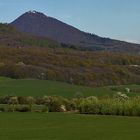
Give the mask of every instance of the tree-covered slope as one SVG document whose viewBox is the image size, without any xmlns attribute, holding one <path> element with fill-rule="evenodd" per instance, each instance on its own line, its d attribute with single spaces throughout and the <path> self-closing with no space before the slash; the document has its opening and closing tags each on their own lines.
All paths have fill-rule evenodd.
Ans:
<svg viewBox="0 0 140 140">
<path fill-rule="evenodd" d="M 25 47 L 21 48 L 11 47 L 0 47 L 0 75 L 15 78 L 30 78 L 45 79 L 62 81 L 67 82 L 73 84 L 93 86 L 99 86 L 119 84 L 128 84 L 135 83 L 140 84 L 140 57 L 138 56 L 126 55 L 113 53 L 99 52 L 81 51 L 63 48 L 55 48 Z"/>
<path fill-rule="evenodd" d="M 58 47 L 61 45 L 55 41 L 52 40 L 47 38 L 36 37 L 32 35 L 28 35 L 24 33 L 19 32 L 16 28 L 10 25 L 6 24 L 0 24 L 0 45 L 3 46 L 20 47 L 38 46 L 41 47 Z"/>
<path fill-rule="evenodd" d="M 15 26 L 19 31 L 38 36 L 47 37 L 57 41 L 60 43 L 70 45 L 68 46 L 74 45 L 75 47 L 79 47 L 83 49 L 103 51 L 120 52 L 135 54 L 140 54 L 140 45 L 138 44 L 129 43 L 122 41 L 112 39 L 108 38 L 101 37 L 97 35 L 93 34 L 86 33 L 74 27 L 67 24 L 52 17 L 47 16 L 42 13 L 34 11 L 30 11 L 25 13 L 12 22 L 11 25 Z"/>
</svg>

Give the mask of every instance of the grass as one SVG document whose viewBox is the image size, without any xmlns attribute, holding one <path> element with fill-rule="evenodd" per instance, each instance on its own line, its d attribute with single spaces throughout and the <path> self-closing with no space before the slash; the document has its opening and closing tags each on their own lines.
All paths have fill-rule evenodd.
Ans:
<svg viewBox="0 0 140 140">
<path fill-rule="evenodd" d="M 110 96 L 114 94 L 118 91 L 122 91 L 126 88 L 124 87 L 128 87 L 131 89 L 140 89 L 140 85 L 119 86 L 103 87 L 92 87 L 78 86 L 65 83 L 61 82 L 44 80 L 36 80 L 30 79 L 18 80 L 2 77 L 0 77 L 0 96 L 7 95 L 26 96 L 37 96 L 52 95 L 56 95 L 66 97 L 75 97 L 73 96 L 77 93 L 81 93 L 85 96 L 105 96 L 110 95 Z M 140 92 L 138 93 L 133 93 L 133 92 L 129 94 L 131 96 L 140 94 Z M 115 87 L 115 91 L 114 89 Z"/>
<path fill-rule="evenodd" d="M 91 140 L 140 140 L 140 134 L 139 132 L 140 128 L 140 117 L 129 117 L 107 116 L 102 116 L 84 115 L 69 113 L 16 113 L 18 112 L 10 113 L 6 112 L 2 113 L 1 111 L 0 116 L 0 139 L 3 140 L 86 140 L 84 139 Z M 57 95 L 67 97 L 73 97 L 76 92 L 80 92 L 84 94 L 84 96 L 92 96 L 90 95 L 101 96 L 112 95 L 119 91 L 123 92 L 126 87 L 130 88 L 133 91 L 139 91 L 140 85 L 115 86 L 101 87 L 90 87 L 78 86 L 65 83 L 61 82 L 52 81 L 36 80 L 30 79 L 18 80 L 2 77 L 0 77 L 0 95 L 6 95 L 29 96 L 34 96 L 53 95 Z M 131 96 L 135 95 L 140 94 L 140 92 L 136 93 L 132 92 L 128 94 Z"/>
<path fill-rule="evenodd" d="M 0 116 L 0 139 L 5 140 L 87 140 L 139 140 L 140 138 L 140 132 L 139 134 L 140 126 L 140 118 L 136 117 L 123 117 L 101 116 L 97 116 L 83 115 L 67 113 L 1 113 Z"/>
</svg>

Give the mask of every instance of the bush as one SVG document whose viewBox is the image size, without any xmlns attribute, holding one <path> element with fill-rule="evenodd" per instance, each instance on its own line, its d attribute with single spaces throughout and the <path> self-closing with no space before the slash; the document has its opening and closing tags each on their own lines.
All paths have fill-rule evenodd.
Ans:
<svg viewBox="0 0 140 140">
<path fill-rule="evenodd" d="M 100 113 L 103 115 L 122 115 L 123 113 L 123 102 L 117 101 L 119 100 L 111 99 L 107 99 L 100 101 Z"/>
<path fill-rule="evenodd" d="M 79 109 L 80 113 L 89 114 L 99 114 L 99 109 L 98 98 L 93 96 L 89 97 L 88 97 L 84 99 L 82 99 L 80 104 Z"/>
<path fill-rule="evenodd" d="M 0 106 L 2 107 L 0 107 L 0 112 L 5 112 L 5 107 Z"/>
<path fill-rule="evenodd" d="M 98 100 L 96 97 L 93 97 L 83 98 L 80 103 L 79 109 L 80 113 L 85 114 L 91 114 L 108 115 L 112 115 L 129 116 L 140 116 L 140 98 L 127 98 L 129 97 L 124 94 L 120 94 L 120 93 L 116 95 L 115 98 L 110 98 Z"/>
<path fill-rule="evenodd" d="M 21 112 L 27 112 L 31 111 L 36 112 L 59 112 L 74 111 L 78 111 L 82 114 L 90 114 L 107 115 L 111 115 L 130 116 L 140 116 L 140 96 L 136 97 L 132 97 L 130 98 L 126 95 L 125 94 L 117 93 L 113 98 L 107 97 L 98 98 L 94 96 L 83 98 L 79 98 L 67 99 L 62 97 L 56 96 L 45 96 L 42 98 L 25 97 L 8 96 L 0 97 L 0 99 L 1 103 L 8 103 L 6 104 L 1 104 L 0 109 L 0 112 L 9 111 L 7 112 L 12 112 L 16 111 Z"/>
<path fill-rule="evenodd" d="M 119 100 L 120 101 L 125 101 L 129 99 L 129 97 L 125 94 L 120 93 L 122 92 L 117 92 L 117 94 L 113 97 Z"/>
<path fill-rule="evenodd" d="M 29 112 L 30 110 L 29 106 L 25 105 L 20 106 L 16 107 L 15 111 L 22 112 Z"/>
<path fill-rule="evenodd" d="M 61 109 L 62 105 L 66 107 L 67 109 L 68 108 L 68 104 L 69 105 L 67 100 L 62 97 L 54 96 L 45 96 L 44 99 L 44 103 L 48 108 L 50 113 L 51 112 L 62 112 L 62 107 Z M 67 104 L 67 107 L 66 106 Z"/>
<path fill-rule="evenodd" d="M 27 97 L 23 97 L 21 96 L 17 98 L 19 99 L 18 100 L 19 104 L 27 104 Z"/>
<path fill-rule="evenodd" d="M 31 111 L 32 111 L 32 107 L 35 102 L 35 101 L 34 97 L 30 96 L 28 97 L 26 97 L 26 101 L 29 106 L 30 110 Z"/>
<path fill-rule="evenodd" d="M 5 96 L 1 96 L 0 99 L 0 104 L 8 104 L 10 99 L 12 96 L 7 95 Z"/>
</svg>

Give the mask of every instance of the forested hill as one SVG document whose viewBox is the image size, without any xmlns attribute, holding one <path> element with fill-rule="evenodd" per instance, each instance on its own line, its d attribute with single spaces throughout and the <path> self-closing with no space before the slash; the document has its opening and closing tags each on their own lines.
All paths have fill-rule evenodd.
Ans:
<svg viewBox="0 0 140 140">
<path fill-rule="evenodd" d="M 5 76 L 13 78 L 30 78 L 45 79 L 61 81 L 67 82 L 72 84 L 94 86 L 99 86 L 121 84 L 130 84 L 135 83 L 140 84 L 140 55 L 130 55 L 122 53 L 104 52 L 85 51 L 81 51 L 77 49 L 72 49 L 65 47 L 61 47 L 61 44 L 49 39 L 27 35 L 18 31 L 13 27 L 8 25 L 0 24 L 0 76 Z"/>
<path fill-rule="evenodd" d="M 26 78 L 45 79 L 61 81 L 67 82 L 72 84 L 92 86 L 118 85 L 123 84 L 140 84 L 140 57 L 138 56 L 125 55 L 113 53 L 97 52 L 92 52 L 86 51 L 88 52 L 81 51 L 62 48 L 51 48 L 25 47 L 21 48 L 11 47 L 0 47 L 0 75 L 9 77 L 14 78 Z"/>
<path fill-rule="evenodd" d="M 73 45 L 76 47 L 79 47 L 85 49 L 92 50 L 117 52 L 129 53 L 134 54 L 140 54 L 140 45 L 138 44 L 129 43 L 122 41 L 112 39 L 108 38 L 104 38 L 97 35 L 93 34 L 86 33 L 74 27 L 67 24 L 52 17 L 47 16 L 42 13 L 34 11 L 30 11 L 25 13 L 11 23 L 11 25 L 15 26 L 19 31 L 38 36 L 47 37 L 54 40 L 58 41 L 59 43 L 66 44 L 66 47 Z"/>
<path fill-rule="evenodd" d="M 47 38 L 32 36 L 34 35 L 30 35 L 23 33 L 22 33 L 19 31 L 14 27 L 8 24 L 0 24 L 0 45 L 3 46 L 20 47 L 27 47 L 31 46 L 42 47 L 60 47 L 61 45 L 57 42 L 53 40 Z"/>
</svg>

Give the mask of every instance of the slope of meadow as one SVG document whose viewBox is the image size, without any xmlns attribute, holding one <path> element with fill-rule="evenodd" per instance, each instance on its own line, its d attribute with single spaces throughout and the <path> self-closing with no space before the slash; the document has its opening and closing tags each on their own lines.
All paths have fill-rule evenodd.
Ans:
<svg viewBox="0 0 140 140">
<path fill-rule="evenodd" d="M 139 95 L 140 91 L 140 85 L 135 85 L 117 86 L 98 87 L 93 87 L 79 86 L 61 82 L 44 80 L 36 80 L 30 79 L 18 80 L 2 77 L 0 79 L 0 96 L 8 95 L 25 96 L 31 96 L 40 97 L 46 95 L 54 95 L 66 97 L 71 98 L 71 97 L 75 97 L 76 95 L 85 96 L 111 96 L 119 92 L 125 93 L 126 92 L 125 89 L 126 87 L 131 89 L 131 92 L 127 95 L 132 96 Z"/>
</svg>

